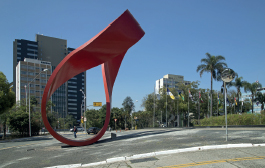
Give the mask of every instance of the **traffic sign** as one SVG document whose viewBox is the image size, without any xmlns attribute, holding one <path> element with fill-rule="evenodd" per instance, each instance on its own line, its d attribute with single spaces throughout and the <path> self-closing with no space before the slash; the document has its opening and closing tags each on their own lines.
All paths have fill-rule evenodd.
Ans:
<svg viewBox="0 0 265 168">
<path fill-rule="evenodd" d="M 87 120 L 87 118 L 85 116 L 84 119 L 85 123 Z"/>
<path fill-rule="evenodd" d="M 99 107 L 97 106 L 102 106 L 102 102 L 93 102 L 93 106 Z"/>
<path fill-rule="evenodd" d="M 118 119 L 114 119 L 116 123 L 117 120 Z"/>
</svg>

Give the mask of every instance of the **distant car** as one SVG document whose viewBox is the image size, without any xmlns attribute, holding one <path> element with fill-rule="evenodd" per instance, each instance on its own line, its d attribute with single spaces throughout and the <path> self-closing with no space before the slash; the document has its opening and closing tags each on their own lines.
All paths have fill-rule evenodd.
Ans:
<svg viewBox="0 0 265 168">
<path fill-rule="evenodd" d="M 97 127 L 90 127 L 87 131 L 88 134 L 92 133 L 97 134 L 101 129 Z"/>
<path fill-rule="evenodd" d="M 76 126 L 77 128 L 78 133 L 80 131 L 84 131 L 84 128 L 79 126 Z M 74 130 L 74 128 L 70 128 L 70 132 L 73 132 Z"/>
</svg>

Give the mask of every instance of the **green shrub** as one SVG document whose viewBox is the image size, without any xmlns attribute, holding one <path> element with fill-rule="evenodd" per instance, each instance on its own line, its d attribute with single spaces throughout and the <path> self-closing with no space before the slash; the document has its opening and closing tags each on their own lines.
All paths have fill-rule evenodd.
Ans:
<svg viewBox="0 0 265 168">
<path fill-rule="evenodd" d="M 227 124 L 230 125 L 265 125 L 265 115 L 262 115 L 265 113 L 259 114 L 247 114 L 245 113 L 241 115 L 239 114 L 231 114 L 227 115 Z M 196 125 L 197 126 L 224 126 L 225 124 L 225 116 L 217 116 L 219 117 L 213 116 L 215 117 L 205 118 L 200 120 L 200 124 Z"/>
</svg>

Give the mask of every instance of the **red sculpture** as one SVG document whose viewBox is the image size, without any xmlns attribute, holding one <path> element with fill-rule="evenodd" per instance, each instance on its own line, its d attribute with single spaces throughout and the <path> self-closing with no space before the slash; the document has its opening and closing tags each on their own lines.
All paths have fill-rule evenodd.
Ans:
<svg viewBox="0 0 265 168">
<path fill-rule="evenodd" d="M 136 43 L 143 37 L 145 33 L 139 25 L 138 23 L 127 9 L 123 14 L 116 19 L 107 27 L 87 42 L 73 51 L 64 58 L 56 68 L 53 72 L 48 81 L 45 88 L 43 95 L 41 108 L 42 118 L 45 126 L 52 136 L 61 142 L 73 146 L 83 146 L 91 144 L 99 140 L 103 136 L 107 129 L 109 123 L 111 110 L 111 105 L 112 89 L 122 61 L 127 50 Z M 85 140 L 74 140 L 68 139 L 56 133 L 50 125 L 47 118 L 46 113 L 46 104 L 49 99 L 54 92 L 64 83 L 78 74 L 101 64 L 102 66 L 102 72 L 103 76 L 106 99 L 106 119 L 103 127 L 99 133 L 93 137 Z"/>
</svg>

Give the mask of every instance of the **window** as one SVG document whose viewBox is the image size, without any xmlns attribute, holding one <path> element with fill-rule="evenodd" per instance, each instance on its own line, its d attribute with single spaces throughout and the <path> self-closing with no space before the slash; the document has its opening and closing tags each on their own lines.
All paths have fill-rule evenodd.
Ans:
<svg viewBox="0 0 265 168">
<path fill-rule="evenodd" d="M 37 52 L 38 50 L 37 49 L 33 49 L 27 48 L 28 51 L 33 51 Z"/>
<path fill-rule="evenodd" d="M 77 99 L 68 99 L 68 101 L 77 101 Z"/>
<path fill-rule="evenodd" d="M 69 94 L 67 95 L 70 97 L 77 97 L 77 95 Z"/>
<path fill-rule="evenodd" d="M 72 86 L 68 85 L 68 88 L 77 88 L 77 86 Z"/>
<path fill-rule="evenodd" d="M 28 72 L 28 75 L 30 75 L 34 76 L 34 73 L 32 72 Z"/>
<path fill-rule="evenodd" d="M 39 67 L 35 67 L 36 70 L 39 70 Z"/>
<path fill-rule="evenodd" d="M 25 89 L 21 89 L 21 92 L 25 93 Z"/>
<path fill-rule="evenodd" d="M 21 80 L 27 81 L 27 78 L 25 77 L 21 77 Z"/>
<path fill-rule="evenodd" d="M 21 45 L 21 43 L 17 42 L 17 45 Z"/>
<path fill-rule="evenodd" d="M 68 110 L 77 110 L 77 108 L 72 108 L 68 107 Z"/>
<path fill-rule="evenodd" d="M 27 65 L 21 65 L 21 68 L 27 69 Z"/>
<path fill-rule="evenodd" d="M 26 54 L 29 56 L 37 56 L 37 54 L 29 53 Z"/>
<path fill-rule="evenodd" d="M 34 67 L 32 66 L 28 66 L 28 69 L 34 70 Z"/>
<path fill-rule="evenodd" d="M 17 52 L 17 55 L 21 55 L 21 53 L 19 52 Z"/>
<path fill-rule="evenodd" d="M 17 50 L 21 50 L 21 48 L 17 47 Z"/>
<path fill-rule="evenodd" d="M 44 84 L 43 86 L 42 84 L 41 88 L 45 88 Z"/>
<path fill-rule="evenodd" d="M 77 82 L 69 81 L 68 82 L 68 83 L 77 84 Z"/>
<path fill-rule="evenodd" d="M 78 93 L 77 92 L 76 90 L 68 90 L 68 92 Z"/>
<path fill-rule="evenodd" d="M 36 87 L 40 87 L 40 85 L 35 85 Z"/>
<path fill-rule="evenodd" d="M 21 71 L 21 75 L 22 74 L 26 75 L 28 73 L 25 71 Z"/>
<path fill-rule="evenodd" d="M 38 47 L 39 46 L 35 44 L 31 44 L 27 43 L 28 46 Z"/>
<path fill-rule="evenodd" d="M 18 60 L 21 60 L 21 57 L 17 57 Z"/>
<path fill-rule="evenodd" d="M 41 79 L 41 83 L 47 83 L 47 80 L 45 80 Z"/>
<path fill-rule="evenodd" d="M 70 79 L 74 80 L 78 80 L 77 79 L 76 77 L 74 77 Z"/>
<path fill-rule="evenodd" d="M 41 77 L 46 77 L 46 75 L 45 74 L 41 74 Z"/>
<path fill-rule="evenodd" d="M 25 83 L 20 83 L 22 87 L 23 85 L 23 87 L 28 84 Z"/>
<path fill-rule="evenodd" d="M 34 90 L 30 90 L 30 93 L 34 93 Z"/>
<path fill-rule="evenodd" d="M 68 105 L 72 105 L 76 106 L 78 104 L 74 103 L 68 103 Z"/>
<path fill-rule="evenodd" d="M 34 87 L 34 84 L 30 84 L 30 87 Z"/>
</svg>

